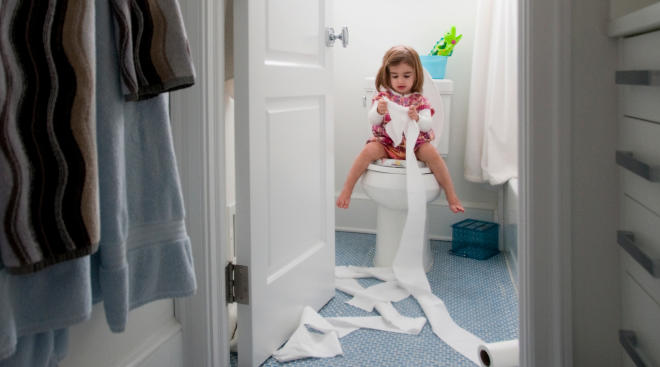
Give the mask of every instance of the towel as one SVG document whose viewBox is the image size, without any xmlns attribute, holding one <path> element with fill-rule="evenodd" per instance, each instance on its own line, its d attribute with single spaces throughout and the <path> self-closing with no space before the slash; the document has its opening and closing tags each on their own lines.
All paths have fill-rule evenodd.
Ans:
<svg viewBox="0 0 660 367">
<path fill-rule="evenodd" d="M 98 252 L 92 258 L 93 297 L 95 302 L 103 301 L 107 321 L 112 332 L 124 331 L 128 310 L 158 299 L 187 296 L 195 292 L 196 284 L 189 238 L 186 231 L 184 207 L 171 134 L 167 94 L 138 102 L 126 101 L 123 95 L 119 70 L 122 64 L 115 44 L 110 4 L 105 0 L 96 0 L 96 21 L 97 69 L 105 71 L 98 74 L 97 115 L 98 153 L 99 165 L 104 168 L 100 171 L 99 183 L 101 222 L 101 239 Z"/>
<path fill-rule="evenodd" d="M 94 106 L 95 100 L 95 69 L 93 41 L 94 27 L 94 4 L 84 0 L 55 0 L 33 1 L 4 0 L 0 9 L 0 91 L 0 183 L 0 220 L 6 235 L 0 243 L 0 255 L 7 270 L 13 273 L 24 273 L 36 271 L 53 264 L 93 253 L 99 241 L 96 140 Z"/>
<path fill-rule="evenodd" d="M 65 328 L 88 319 L 92 311 L 92 283 L 90 277 L 90 256 L 55 264 L 35 273 L 20 275 L 9 274 L 0 263 L 0 367 L 11 366 L 50 366 L 50 364 L 12 364 L 6 361 L 20 361 L 27 357 L 44 362 L 50 361 L 53 351 L 47 348 L 41 348 L 44 338 L 49 339 L 48 333 Z M 66 341 L 66 334 L 59 335 L 60 342 Z M 67 348 L 57 348 L 62 356 Z"/>
<path fill-rule="evenodd" d="M 119 53 L 121 74 L 123 83 L 122 90 L 128 100 L 136 101 L 151 98 L 161 93 L 191 86 L 194 82 L 195 75 L 186 34 L 177 0 L 110 0 L 115 23 L 116 40 Z"/>
<path fill-rule="evenodd" d="M 68 329 L 58 329 L 19 338 L 16 352 L 9 358 L 0 360 L 0 367 L 22 367 L 26 366 L 35 367 L 57 367 L 60 361 L 64 359 L 68 346 Z"/>
<path fill-rule="evenodd" d="M 88 6 L 80 19 L 70 19 L 78 3 L 73 0 L 70 10 L 54 7 L 55 1 L 34 2 L 32 10 L 35 16 L 46 7 L 49 16 L 42 16 L 42 27 L 51 34 L 50 43 L 58 58 L 41 60 L 54 60 L 55 69 L 35 69 L 31 79 L 24 76 L 27 49 L 44 51 L 45 44 L 36 40 L 28 45 L 17 45 L 19 33 L 37 29 L 35 22 L 20 22 L 31 3 L 14 0 L 4 0 L 0 9 L 0 221 L 2 225 L 0 235 L 0 366 L 27 366 L 52 365 L 53 353 L 48 344 L 54 330 L 65 328 L 90 317 L 92 292 L 90 278 L 90 260 L 88 256 L 78 256 L 92 251 L 98 239 L 97 209 L 88 209 L 98 205 L 96 195 L 96 137 L 77 134 L 77 138 L 90 138 L 83 146 L 94 148 L 81 156 L 69 155 L 82 150 L 72 135 L 72 126 L 84 126 L 92 132 L 94 118 L 78 113 L 75 118 L 72 109 L 81 110 L 81 98 L 94 97 L 95 89 L 83 89 L 84 83 L 77 82 L 88 77 L 77 66 L 86 57 L 93 60 L 93 56 L 84 53 L 76 55 L 79 62 L 71 64 L 60 56 L 63 48 L 70 49 L 71 45 L 63 45 L 60 39 L 64 31 L 52 25 L 57 20 L 71 32 L 88 20 L 86 11 L 93 9 L 93 4 Z M 73 235 L 82 241 L 62 246 L 70 227 L 60 226 L 63 221 L 84 218 L 88 214 L 86 225 Z M 36 171 L 41 165 L 36 147 L 53 154 L 51 158 L 65 156 L 65 160 L 55 159 L 47 169 L 48 176 Z M 48 97 L 41 106 L 34 104 L 37 75 L 40 79 L 41 92 L 39 100 Z M 43 196 L 40 203 L 36 197 L 42 190 L 52 196 Z M 67 199 L 67 212 L 56 201 Z M 34 208 L 39 211 L 40 217 L 32 216 Z M 58 129 L 54 128 L 53 119 L 57 119 Z M 46 235 L 49 242 L 39 242 Z M 46 224 L 60 223 L 55 228 Z M 34 123 L 20 123 L 25 119 Z"/>
<path fill-rule="evenodd" d="M 0 367 L 19 366 L 54 366 L 65 355 L 67 337 L 66 328 L 90 318 L 93 303 L 104 301 L 108 323 L 113 331 L 123 330 L 129 310 L 154 300 L 188 295 L 194 292 L 196 285 L 189 240 L 185 229 L 183 204 L 176 168 L 165 95 L 142 102 L 126 102 L 121 91 L 117 52 L 113 38 L 112 17 L 108 2 L 103 0 L 84 4 L 96 12 L 96 45 L 94 58 L 103 73 L 99 73 L 94 93 L 99 102 L 93 120 L 98 120 L 99 131 L 94 130 L 95 151 L 103 168 L 97 182 L 102 214 L 103 234 L 96 253 L 49 265 L 37 272 L 15 275 L 0 262 Z M 19 232 L 0 231 L 0 246 L 4 248 L 10 244 L 10 236 L 19 234 L 25 238 L 33 236 L 29 212 L 21 203 L 30 203 L 25 197 L 19 204 L 12 202 L 12 194 L 18 192 L 13 181 L 31 176 L 31 171 L 18 164 L 19 171 L 12 171 L 15 157 L 28 156 L 22 148 L 13 151 L 17 156 L 7 157 L 6 144 L 1 146 L 0 165 L 0 215 L 4 226 L 11 219 L 23 226 Z M 23 74 L 13 71 L 19 64 L 6 62 L 13 55 L 8 52 L 8 14 L 14 14 L 23 5 L 15 0 L 6 0 L 0 8 L 0 59 L 0 86 L 13 85 Z M 17 119 L 6 111 L 19 100 L 13 88 L 0 88 L 0 143 L 7 143 L 16 131 L 9 128 L 16 125 Z M 5 210 L 10 202 L 18 209 L 9 216 Z M 11 148 L 21 147 L 22 141 L 11 141 Z M 51 5 L 67 3 L 63 1 L 44 1 Z M 78 3 L 70 0 L 68 9 Z M 34 12 L 41 5 L 35 3 Z"/>
</svg>

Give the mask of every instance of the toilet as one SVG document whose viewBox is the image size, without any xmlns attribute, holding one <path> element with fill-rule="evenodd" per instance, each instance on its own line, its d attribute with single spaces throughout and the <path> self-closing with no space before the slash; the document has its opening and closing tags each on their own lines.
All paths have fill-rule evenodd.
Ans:
<svg viewBox="0 0 660 367">
<path fill-rule="evenodd" d="M 361 184 L 367 196 L 377 204 L 377 227 L 374 266 L 381 267 L 391 267 L 397 252 L 407 213 L 406 168 L 390 160 L 380 160 L 370 164 L 361 178 Z M 453 81 L 446 79 L 431 79 L 428 75 L 424 82 L 426 86 L 430 79 L 438 92 L 425 90 L 424 94 L 436 111 L 433 121 L 433 127 L 436 137 L 432 143 L 445 160 L 449 149 L 450 114 L 451 98 L 453 91 Z M 422 162 L 418 161 L 424 185 L 427 203 L 437 198 L 442 191 L 433 174 Z M 424 229 L 423 267 L 427 273 L 433 265 L 433 257 L 430 250 L 429 227 L 428 214 Z M 365 78 L 365 107 L 369 108 L 371 99 L 375 93 L 374 78 Z M 438 110 L 443 111 L 437 115 Z"/>
</svg>

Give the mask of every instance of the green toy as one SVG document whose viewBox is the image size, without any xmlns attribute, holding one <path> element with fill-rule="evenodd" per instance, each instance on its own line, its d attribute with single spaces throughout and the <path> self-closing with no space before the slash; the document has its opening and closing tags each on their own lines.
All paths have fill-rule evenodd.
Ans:
<svg viewBox="0 0 660 367">
<path fill-rule="evenodd" d="M 431 55 L 448 56 L 452 56 L 454 48 L 458 43 L 461 39 L 463 35 L 456 36 L 456 27 L 452 25 L 451 31 L 446 33 L 445 36 L 438 41 L 436 43 L 432 49 L 429 54 Z"/>
</svg>

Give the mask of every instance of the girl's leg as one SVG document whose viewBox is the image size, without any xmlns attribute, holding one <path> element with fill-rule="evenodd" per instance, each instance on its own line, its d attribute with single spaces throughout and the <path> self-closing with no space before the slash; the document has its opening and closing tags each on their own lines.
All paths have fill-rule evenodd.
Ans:
<svg viewBox="0 0 660 367">
<path fill-rule="evenodd" d="M 349 172 L 342 190 L 336 202 L 337 207 L 342 208 L 348 208 L 350 201 L 350 199 L 354 186 L 359 178 L 372 161 L 385 157 L 386 153 L 384 147 L 378 142 L 371 142 L 366 144 L 354 162 Z"/>
<path fill-rule="evenodd" d="M 416 155 L 418 159 L 426 163 L 433 173 L 436 179 L 445 192 L 449 205 L 451 211 L 455 213 L 460 212 L 465 212 L 455 192 L 451 178 L 447 167 L 444 161 L 435 148 L 429 143 L 423 143 L 417 150 Z"/>
</svg>

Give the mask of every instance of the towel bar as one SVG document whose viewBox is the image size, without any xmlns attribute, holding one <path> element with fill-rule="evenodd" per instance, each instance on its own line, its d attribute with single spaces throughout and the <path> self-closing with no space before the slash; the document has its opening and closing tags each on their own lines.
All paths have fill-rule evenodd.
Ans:
<svg viewBox="0 0 660 367">
<path fill-rule="evenodd" d="M 635 158 L 632 152 L 624 151 L 616 150 L 616 163 L 620 166 L 636 174 L 649 181 L 654 182 L 660 182 L 660 167 L 655 166 L 651 166 Z"/>
<path fill-rule="evenodd" d="M 647 367 L 646 363 L 644 362 L 639 354 L 636 349 L 637 342 L 635 332 L 628 330 L 619 330 L 619 341 L 622 346 L 630 358 L 635 363 L 636 367 Z"/>
<path fill-rule="evenodd" d="M 615 76 L 615 80 L 616 84 L 625 85 L 632 85 L 655 86 L 660 86 L 660 71 L 656 70 L 636 70 L 634 71 L 616 71 Z"/>
<path fill-rule="evenodd" d="M 655 278 L 660 278 L 660 260 L 649 257 L 646 253 L 642 251 L 636 243 L 633 232 L 627 231 L 617 231 L 617 243 L 624 249 L 650 274 Z"/>
</svg>

